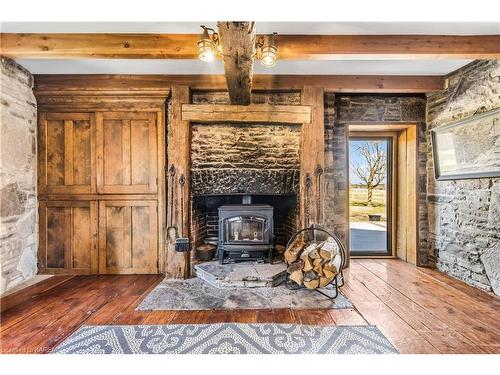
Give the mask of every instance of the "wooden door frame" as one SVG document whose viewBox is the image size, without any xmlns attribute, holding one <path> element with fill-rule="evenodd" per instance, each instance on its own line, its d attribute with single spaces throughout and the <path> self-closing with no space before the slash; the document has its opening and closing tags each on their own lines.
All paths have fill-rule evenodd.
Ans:
<svg viewBox="0 0 500 375">
<path fill-rule="evenodd" d="M 348 142 L 349 143 L 351 139 L 390 139 L 390 153 L 388 163 L 389 168 L 390 166 L 389 181 L 389 190 L 387 195 L 389 203 L 387 210 L 390 217 L 389 225 L 387 228 L 388 233 L 387 234 L 389 250 L 387 254 L 377 254 L 374 252 L 367 253 L 366 255 L 351 255 L 352 259 L 361 258 L 392 258 L 396 257 L 395 253 L 396 245 L 397 199 L 397 185 L 398 181 L 397 170 L 398 143 L 397 132 L 389 131 L 349 131 L 348 136 Z M 348 166 L 347 170 L 348 180 L 348 186 L 350 190 L 349 146 L 350 145 L 348 143 L 347 159 Z M 350 211 L 349 201 L 350 201 L 349 194 L 348 192 L 347 198 L 349 211 Z M 350 222 L 350 212 L 348 212 L 348 229 Z M 349 254 L 350 252 L 350 241 L 349 243 Z M 349 238 L 350 236 L 350 228 L 349 230 Z"/>
<path fill-rule="evenodd" d="M 384 132 L 396 135 L 396 142 L 399 148 L 398 139 L 400 133 L 410 128 L 414 130 L 416 135 L 415 140 L 415 172 L 413 177 L 415 181 L 415 199 L 413 203 L 415 210 L 415 238 L 413 259 L 415 259 L 415 264 L 418 264 L 419 225 L 419 202 L 417 185 L 418 181 L 419 145 L 419 139 L 418 135 L 420 122 L 392 122 L 350 122 L 345 124 L 348 128 L 347 143 L 351 133 L 362 134 L 363 132 L 383 134 Z M 397 203 L 399 198 L 396 193 L 395 205 L 393 203 L 393 209 L 396 209 L 396 213 L 394 217 L 393 224 L 394 229 L 393 236 L 394 245 L 391 256 L 371 256 L 371 258 L 397 258 L 397 237 L 398 235 L 397 224 L 398 217 L 397 213 Z M 396 155 L 393 160 L 397 162 L 393 168 L 397 171 L 398 162 L 397 148 L 395 148 Z M 399 176 L 396 175 L 396 181 L 395 190 L 397 193 L 398 187 L 397 180 Z M 347 154 L 347 173 L 349 173 L 349 159 Z M 347 194 L 347 204 L 349 207 L 349 194 Z M 346 216 L 349 221 L 349 209 Z M 351 258 L 364 258 L 362 257 L 354 256 Z"/>
</svg>

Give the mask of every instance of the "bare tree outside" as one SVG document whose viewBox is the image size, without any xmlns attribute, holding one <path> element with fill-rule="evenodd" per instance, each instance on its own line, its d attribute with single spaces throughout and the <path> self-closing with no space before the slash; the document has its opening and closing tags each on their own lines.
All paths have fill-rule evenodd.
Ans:
<svg viewBox="0 0 500 375">
<path fill-rule="evenodd" d="M 379 186 L 384 181 L 387 172 L 386 153 L 384 150 L 381 142 L 373 141 L 367 141 L 358 146 L 357 150 L 364 160 L 364 163 L 352 163 L 352 169 L 357 176 L 367 188 L 367 194 L 366 205 L 371 208 L 372 204 L 373 190 Z"/>
</svg>

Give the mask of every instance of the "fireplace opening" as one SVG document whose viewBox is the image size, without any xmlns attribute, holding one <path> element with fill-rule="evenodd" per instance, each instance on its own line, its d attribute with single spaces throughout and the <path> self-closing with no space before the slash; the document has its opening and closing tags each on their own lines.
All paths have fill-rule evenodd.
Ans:
<svg viewBox="0 0 500 375">
<path fill-rule="evenodd" d="M 199 195 L 193 197 L 191 208 L 191 220 L 192 248 L 196 250 L 200 245 L 211 244 L 218 247 L 217 259 L 226 261 L 262 260 L 269 261 L 268 247 L 285 246 L 288 240 L 297 229 L 297 195 L 293 194 L 266 195 L 262 194 L 255 195 L 241 194 L 219 195 Z M 225 250 L 221 257 L 221 248 Z M 277 251 L 272 251 L 276 255 Z"/>
</svg>

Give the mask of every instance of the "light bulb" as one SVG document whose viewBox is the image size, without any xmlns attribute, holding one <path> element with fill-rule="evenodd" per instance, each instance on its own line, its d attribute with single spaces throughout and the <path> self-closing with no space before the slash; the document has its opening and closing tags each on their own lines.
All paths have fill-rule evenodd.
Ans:
<svg viewBox="0 0 500 375">
<path fill-rule="evenodd" d="M 267 67 L 272 67 L 275 65 L 276 61 L 277 51 L 276 47 L 272 46 L 266 46 L 262 48 L 261 57 L 261 64 Z"/>
<path fill-rule="evenodd" d="M 208 49 L 200 53 L 199 56 L 200 60 L 206 62 L 210 62 L 214 61 L 215 57 L 215 56 L 212 50 Z"/>
</svg>

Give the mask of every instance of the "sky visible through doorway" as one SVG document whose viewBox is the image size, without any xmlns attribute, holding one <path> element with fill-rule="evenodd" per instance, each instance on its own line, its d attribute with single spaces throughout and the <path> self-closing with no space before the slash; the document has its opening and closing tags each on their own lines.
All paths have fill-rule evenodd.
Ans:
<svg viewBox="0 0 500 375">
<path fill-rule="evenodd" d="M 374 143 L 381 143 L 382 148 L 387 156 L 387 146 L 388 142 L 384 140 L 349 140 L 349 172 L 350 184 L 361 184 L 362 182 L 356 174 L 354 170 L 353 166 L 358 164 L 362 166 L 366 166 L 367 165 L 366 161 L 357 149 L 361 146 L 367 142 Z M 385 178 L 383 182 L 385 185 Z"/>
</svg>

